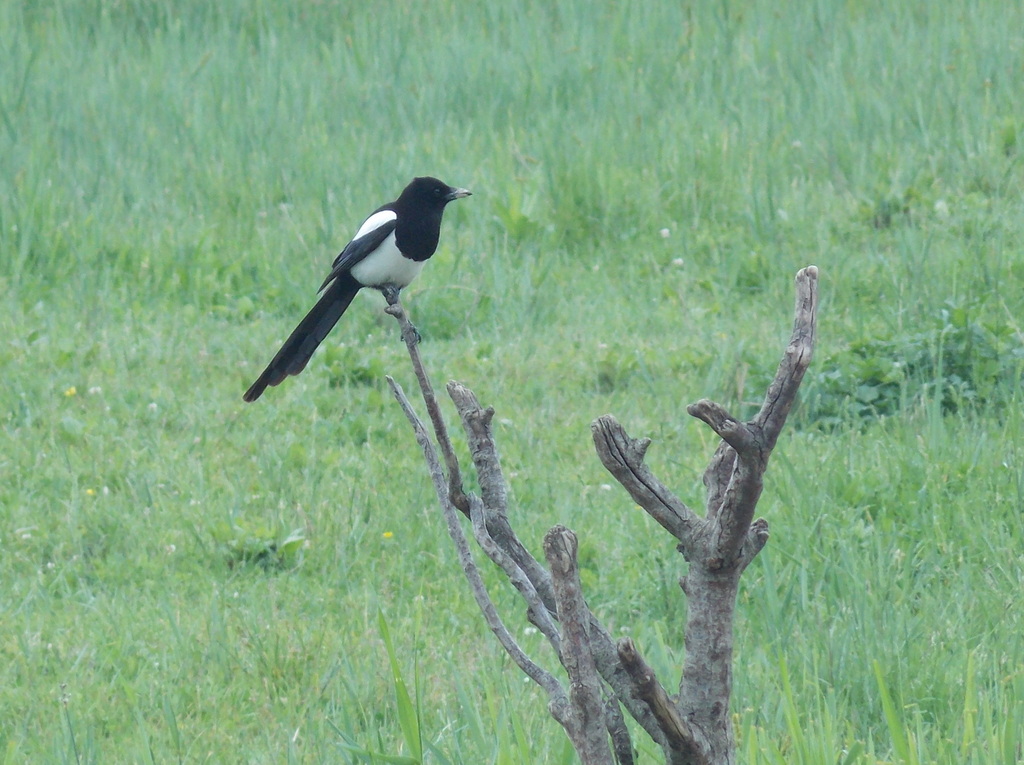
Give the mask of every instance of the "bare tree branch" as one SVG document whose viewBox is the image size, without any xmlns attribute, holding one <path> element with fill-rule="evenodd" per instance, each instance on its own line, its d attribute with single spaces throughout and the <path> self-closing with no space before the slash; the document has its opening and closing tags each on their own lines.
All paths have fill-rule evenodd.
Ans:
<svg viewBox="0 0 1024 765">
<path fill-rule="evenodd" d="M 565 691 L 557 679 L 530 659 L 508 631 L 489 596 L 459 523 L 454 503 L 450 499 L 438 456 L 422 422 L 416 414 L 400 386 L 388 375 L 389 385 L 411 425 L 424 454 L 448 528 L 449 534 L 456 548 L 460 563 L 487 624 L 505 650 L 525 674 L 548 692 L 551 704 L 559 707 L 568 703 Z"/>
<path fill-rule="evenodd" d="M 479 498 L 470 493 L 469 497 L 474 537 L 487 556 L 502 569 L 513 585 L 520 593 L 528 605 L 528 618 L 550 642 L 557 654 L 561 655 L 561 637 L 554 622 L 553 613 L 545 606 L 529 578 L 517 564 L 496 543 L 487 531 L 486 524 L 486 515 L 488 511 Z"/>
<path fill-rule="evenodd" d="M 503 517 L 507 516 L 508 504 L 507 488 L 493 435 L 492 423 L 495 410 L 491 407 L 483 408 L 473 392 L 459 383 L 453 381 L 448 383 L 447 390 L 460 415 L 467 437 L 470 454 L 477 471 L 483 502 L 491 511 Z"/>
<path fill-rule="evenodd" d="M 447 432 L 432 386 L 424 369 L 418 346 L 420 339 L 418 332 L 409 319 L 400 302 L 398 289 L 389 286 L 381 290 L 388 304 L 386 312 L 396 318 L 401 328 L 401 336 L 407 347 L 421 391 L 427 411 L 434 428 L 448 472 L 448 491 L 454 504 L 464 515 L 469 516 L 469 505 L 463 489 L 460 467 Z"/>
<path fill-rule="evenodd" d="M 661 525 L 683 543 L 687 543 L 699 518 L 649 470 L 643 461 L 651 440 L 630 438 L 620 423 L 612 415 L 604 415 L 593 422 L 591 426 L 594 443 L 599 457 L 606 468 L 630 494 L 636 503 L 642 507 Z"/>
<path fill-rule="evenodd" d="M 399 385 L 389 376 L 388 383 L 411 425 L 422 450 L 461 565 L 486 622 L 503 647 L 525 674 L 549 693 L 549 709 L 577 745 L 593 751 L 595 759 L 584 761 L 585 765 L 610 763 L 606 731 L 611 735 L 621 765 L 632 763 L 631 741 L 620 714 L 611 713 L 600 701 L 600 686 L 598 680 L 599 718 L 599 732 L 595 734 L 592 721 L 588 718 L 585 724 L 575 705 L 555 677 L 541 668 L 527 656 L 504 625 L 487 592 L 461 530 L 437 454 L 424 426 Z M 558 653 L 562 655 L 561 636 L 552 622 L 553 604 L 550 612 L 540 599 L 530 580 L 495 543 L 486 529 L 485 510 L 480 499 L 470 494 L 466 495 L 475 534 L 482 548 L 502 569 L 528 602 L 530 620 L 540 628 Z M 545 574 L 544 581 L 553 594 L 554 587 L 549 573 L 526 552 L 527 557 Z M 469 416 L 468 420 L 477 425 L 490 419 Z M 583 603 L 586 620 L 594 619 Z M 601 628 L 600 634 L 607 643 L 611 640 Z M 525 552 L 517 538 L 511 534 L 517 546 Z M 476 398 L 466 389 L 473 403 Z M 439 427 L 446 429 L 442 419 Z"/>
<path fill-rule="evenodd" d="M 702 420 L 717 434 L 738 453 L 743 454 L 749 452 L 756 447 L 754 435 L 744 424 L 732 416 L 720 405 L 707 399 L 702 399 L 686 408 L 690 415 Z"/>
<path fill-rule="evenodd" d="M 480 480 L 482 490 L 498 507 L 484 506 L 486 528 L 489 535 L 525 574 L 552 615 L 556 614 L 554 594 L 550 573 L 523 545 L 511 527 L 507 513 L 507 492 L 493 440 L 492 418 L 476 414 L 484 411 L 473 391 L 454 381 L 448 384 L 448 390 L 466 429 L 474 462 L 483 471 Z M 590 638 L 594 657 L 598 670 L 615 695 L 658 745 L 667 750 L 667 744 L 653 716 L 644 704 L 632 694 L 631 684 L 617 657 L 614 641 L 597 618 L 590 615 Z M 533 620 L 534 608 L 529 608 L 528 614 L 535 625 L 544 632 L 543 624 Z M 491 470 L 491 465 L 499 466 L 497 474 Z M 491 487 L 494 481 L 500 482 L 502 487 Z M 674 496 L 665 489 L 669 497 Z"/>
<path fill-rule="evenodd" d="M 599 703 L 598 734 L 594 733 L 592 721 L 584 719 L 556 678 L 531 660 L 517 643 L 502 621 L 488 594 L 457 519 L 455 501 L 460 498 L 467 506 L 478 541 L 487 554 L 503 569 L 528 603 L 530 620 L 539 627 L 561 656 L 561 637 L 551 620 L 555 607 L 551 576 L 525 549 L 508 526 L 506 510 L 507 494 L 489 429 L 494 410 L 482 410 L 471 391 L 464 389 L 468 396 L 465 400 L 464 425 L 470 438 L 475 440 L 476 452 L 492 455 L 495 474 L 490 480 L 488 496 L 501 505 L 501 512 L 490 513 L 515 555 L 523 560 L 549 592 L 552 602 L 550 610 L 541 600 L 530 579 L 493 540 L 487 530 L 486 510 L 480 499 L 462 492 L 460 480 L 458 493 L 451 490 L 452 483 L 446 483 L 440 461 L 424 426 L 399 385 L 389 376 L 388 383 L 413 429 L 417 441 L 420 445 L 462 567 L 487 624 L 502 646 L 524 673 L 548 692 L 550 711 L 574 741 L 574 746 L 584 746 L 596 759 L 584 759 L 585 765 L 610 763 L 604 706 Z M 424 397 L 430 409 L 432 390 L 418 355 L 414 332 L 395 295 L 390 307 L 396 309 Z M 446 427 L 434 400 L 433 409 L 437 416 L 432 418 L 438 442 L 447 445 L 450 466 L 458 467 Z M 620 744 L 624 738 L 629 752 L 628 733 L 622 724 L 613 730 Z"/>
<path fill-rule="evenodd" d="M 654 672 L 642 658 L 630 638 L 624 638 L 618 642 L 618 654 L 635 685 L 638 696 L 649 706 L 662 729 L 667 735 L 671 748 L 695 765 L 701 765 L 707 761 L 701 758 L 706 747 L 698 744 L 696 731 L 681 717 L 675 704 L 657 678 Z"/>
<path fill-rule="evenodd" d="M 588 633 L 590 612 L 584 601 L 579 575 L 577 558 L 578 544 L 576 536 L 564 526 L 556 525 L 544 537 L 545 556 L 551 570 L 558 613 L 562 629 L 562 648 L 560 659 L 568 675 L 570 684 L 570 698 L 575 714 L 576 727 L 574 745 L 583 762 L 589 765 L 613 765 L 605 718 L 601 682 L 595 666 Z"/>
<path fill-rule="evenodd" d="M 689 413 L 705 421 L 723 440 L 703 477 L 708 488 L 706 522 L 711 529 L 705 544 L 697 550 L 684 583 L 688 604 L 685 638 L 686 654 L 677 707 L 688 719 L 697 722 L 707 739 L 709 756 L 714 763 L 733 763 L 735 745 L 728 710 L 732 681 L 733 621 L 740 575 L 768 540 L 768 523 L 762 519 L 753 523 L 753 515 L 763 487 L 763 477 L 769 460 L 812 355 L 816 329 L 817 269 L 813 265 L 798 272 L 795 318 L 791 339 L 760 411 L 753 420 L 740 424 L 724 413 L 722 408 L 704 401 L 688 408 Z M 747 432 L 737 438 L 741 428 Z"/>
<path fill-rule="evenodd" d="M 615 697 L 611 696 L 605 699 L 605 721 L 612 743 L 612 750 L 618 765 L 634 765 L 635 759 L 632 741 L 618 701 Z"/>
<path fill-rule="evenodd" d="M 798 390 L 812 357 L 817 327 L 818 285 L 818 269 L 814 266 L 809 266 L 798 272 L 796 279 L 796 300 L 794 324 L 789 344 L 775 376 L 767 392 L 762 408 L 753 420 L 765 433 L 764 447 L 769 451 L 773 449 L 797 395 Z"/>
<path fill-rule="evenodd" d="M 708 517 L 715 523 L 712 535 L 715 552 L 713 558 L 722 565 L 732 565 L 738 560 L 741 548 L 746 538 L 763 485 L 763 477 L 771 454 L 794 402 L 801 382 L 812 357 L 816 328 L 817 288 L 817 267 L 810 266 L 798 272 L 796 280 L 797 291 L 794 324 L 789 343 L 759 412 L 751 422 L 740 423 L 717 404 L 704 399 L 686 408 L 689 413 L 707 423 L 737 453 L 723 494 L 715 497 L 715 508 L 728 507 L 729 513 L 712 512 L 709 505 Z M 716 466 L 715 483 L 720 487 L 724 476 L 720 471 L 723 462 Z"/>
</svg>

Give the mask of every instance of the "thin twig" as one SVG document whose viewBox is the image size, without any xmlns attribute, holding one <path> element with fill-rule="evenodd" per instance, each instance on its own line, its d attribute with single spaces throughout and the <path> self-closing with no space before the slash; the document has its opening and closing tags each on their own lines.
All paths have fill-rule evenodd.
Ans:
<svg viewBox="0 0 1024 765">
<path fill-rule="evenodd" d="M 561 655 L 561 637 L 555 624 L 551 613 L 542 601 L 533 584 L 523 571 L 496 543 L 487 531 L 486 524 L 486 508 L 480 499 L 471 493 L 469 496 L 470 508 L 474 537 L 487 556 L 500 568 L 504 571 L 509 580 L 527 602 L 529 619 L 549 641 L 557 654 Z"/>
<path fill-rule="evenodd" d="M 381 289 L 389 306 L 384 311 L 396 318 L 401 328 L 401 335 L 407 347 L 417 380 L 444 459 L 448 474 L 448 489 L 452 502 L 464 515 L 469 516 L 469 504 L 464 492 L 460 467 L 445 426 L 438 403 L 431 384 L 426 374 L 418 348 L 420 337 L 418 332 L 409 319 L 400 301 L 399 290 L 392 288 Z"/>
<path fill-rule="evenodd" d="M 479 607 L 489 627 L 505 650 L 525 674 L 548 692 L 551 704 L 561 704 L 567 695 L 557 679 L 530 659 L 515 640 L 501 619 L 487 591 L 458 519 L 455 507 L 449 496 L 436 450 L 430 441 L 423 423 L 415 412 L 400 386 L 388 375 L 387 381 L 414 431 L 417 442 L 421 445 L 447 525 L 449 534 L 456 548 L 460 563 Z"/>
<path fill-rule="evenodd" d="M 446 387 L 462 421 L 467 436 L 471 457 L 477 470 L 485 511 L 485 522 L 488 535 L 515 563 L 527 577 L 551 614 L 555 615 L 555 605 L 549 572 L 527 549 L 517 537 L 509 522 L 508 513 L 508 491 L 493 435 L 493 408 L 483 409 L 473 391 L 456 381 L 450 381 Z"/>
</svg>

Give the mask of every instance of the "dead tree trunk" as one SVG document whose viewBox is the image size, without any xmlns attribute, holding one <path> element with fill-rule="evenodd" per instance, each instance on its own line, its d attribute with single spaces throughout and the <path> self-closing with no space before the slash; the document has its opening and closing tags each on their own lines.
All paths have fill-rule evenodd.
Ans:
<svg viewBox="0 0 1024 765">
<path fill-rule="evenodd" d="M 707 498 L 703 517 L 686 506 L 643 463 L 650 439 L 632 439 L 610 414 L 595 420 L 591 428 L 598 457 L 633 499 L 673 536 L 689 566 L 681 584 L 688 601 L 685 635 L 685 661 L 678 696 L 669 695 L 628 637 L 615 643 L 587 606 L 580 585 L 576 558 L 577 540 L 572 531 L 557 525 L 544 538 L 547 569 L 528 552 L 509 524 L 507 490 L 491 428 L 494 409 L 481 407 L 473 392 L 454 381 L 446 386 L 462 421 L 481 489 L 480 496 L 463 492 L 461 470 L 416 347 L 415 334 L 395 294 L 389 297 L 389 312 L 400 321 L 442 457 L 400 387 L 388 378 L 421 447 L 463 569 L 490 629 L 522 670 L 549 693 L 549 710 L 566 731 L 584 765 L 626 764 L 634 761 L 633 747 L 620 710 L 624 708 L 661 748 L 669 765 L 734 765 L 735 743 L 729 711 L 732 680 L 733 618 L 740 575 L 768 541 L 768 522 L 753 517 L 765 470 L 811 359 L 816 329 L 817 269 L 813 265 L 797 273 L 796 315 L 791 339 L 758 414 L 742 423 L 712 401 L 702 400 L 686 408 L 689 414 L 704 421 L 722 440 L 704 474 Z M 487 556 L 500 567 L 527 603 L 527 617 L 549 640 L 569 680 L 568 687 L 526 655 L 500 618 L 483 584 L 456 511 L 470 518 L 474 537 Z"/>
</svg>

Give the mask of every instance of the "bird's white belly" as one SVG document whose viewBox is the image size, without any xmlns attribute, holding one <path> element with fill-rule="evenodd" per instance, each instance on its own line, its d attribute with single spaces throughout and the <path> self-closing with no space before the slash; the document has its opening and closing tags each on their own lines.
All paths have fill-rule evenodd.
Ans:
<svg viewBox="0 0 1024 765">
<path fill-rule="evenodd" d="M 425 263 L 411 260 L 403 256 L 396 245 L 394 232 L 392 232 L 376 250 L 351 268 L 351 275 L 365 286 L 375 287 L 390 283 L 402 288 L 407 286 L 418 276 Z"/>
</svg>

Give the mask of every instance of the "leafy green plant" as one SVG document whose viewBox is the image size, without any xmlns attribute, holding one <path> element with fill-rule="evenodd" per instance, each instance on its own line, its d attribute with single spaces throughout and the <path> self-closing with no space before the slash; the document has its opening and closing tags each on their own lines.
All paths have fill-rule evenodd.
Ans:
<svg viewBox="0 0 1024 765">
<path fill-rule="evenodd" d="M 846 349 L 825 359 L 808 382 L 802 420 L 834 425 L 849 420 L 894 415 L 908 405 L 915 405 L 923 401 L 937 401 L 944 412 L 951 413 L 967 408 L 997 407 L 1011 401 L 1017 395 L 1024 371 L 1024 340 L 1012 327 L 997 322 L 976 320 L 968 307 L 946 304 L 924 330 L 884 339 L 868 338 L 850 343 Z"/>
<path fill-rule="evenodd" d="M 235 517 L 228 521 L 221 521 L 209 529 L 216 546 L 222 553 L 230 568 L 252 565 L 268 570 L 285 570 L 294 568 L 300 564 L 306 541 L 305 532 L 300 528 L 286 534 L 264 522 L 247 520 Z"/>
</svg>

